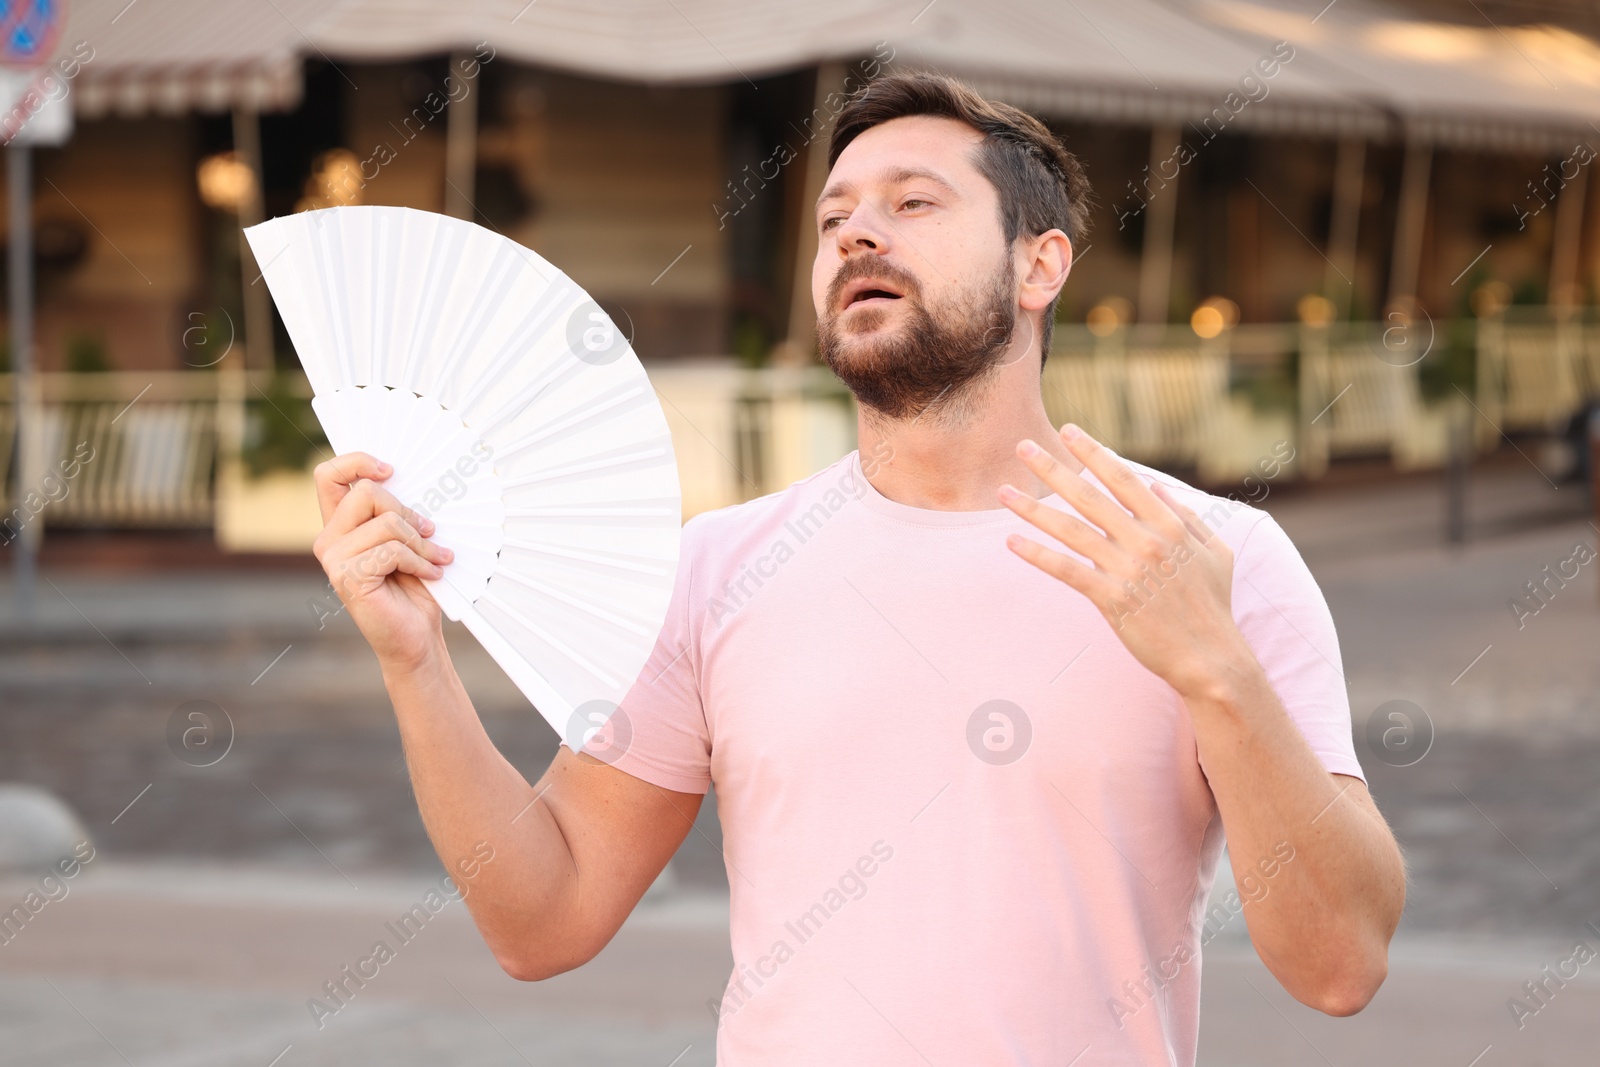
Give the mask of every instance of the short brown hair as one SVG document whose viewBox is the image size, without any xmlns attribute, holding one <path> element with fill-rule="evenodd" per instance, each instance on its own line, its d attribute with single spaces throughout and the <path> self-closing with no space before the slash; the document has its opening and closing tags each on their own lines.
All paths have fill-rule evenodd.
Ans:
<svg viewBox="0 0 1600 1067">
<path fill-rule="evenodd" d="M 1003 234 L 1008 246 L 1021 235 L 1035 236 L 1059 227 L 1076 246 L 1087 227 L 1091 191 L 1081 163 L 1041 121 L 1014 106 L 986 99 L 962 81 L 940 74 L 919 71 L 886 75 L 858 90 L 842 108 L 831 136 L 827 161 L 831 169 L 846 146 L 867 129 L 900 117 L 927 115 L 957 119 L 985 135 L 975 162 L 979 170 L 998 190 Z M 1053 300 L 1044 311 L 1041 333 L 1041 366 L 1048 353 L 1057 301 Z"/>
</svg>

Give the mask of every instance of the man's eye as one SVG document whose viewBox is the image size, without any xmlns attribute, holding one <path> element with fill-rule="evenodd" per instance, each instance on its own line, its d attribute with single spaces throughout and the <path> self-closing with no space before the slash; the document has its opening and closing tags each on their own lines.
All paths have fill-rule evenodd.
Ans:
<svg viewBox="0 0 1600 1067">
<path fill-rule="evenodd" d="M 901 204 L 902 209 L 914 209 L 915 207 L 926 206 L 929 202 L 925 200 L 912 198 L 905 201 Z"/>
<path fill-rule="evenodd" d="M 832 228 L 836 224 L 843 221 L 842 217 L 834 216 L 823 219 L 820 227 L 825 231 Z"/>
</svg>

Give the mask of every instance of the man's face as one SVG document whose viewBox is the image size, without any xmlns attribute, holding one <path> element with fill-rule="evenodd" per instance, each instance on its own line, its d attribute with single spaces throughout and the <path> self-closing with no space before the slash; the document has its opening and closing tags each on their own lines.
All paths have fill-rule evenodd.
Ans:
<svg viewBox="0 0 1600 1067">
<path fill-rule="evenodd" d="M 972 161 L 983 135 L 956 120 L 927 116 L 899 118 L 864 131 L 841 152 L 817 206 L 819 246 L 812 279 L 822 357 L 864 404 L 891 418 L 914 417 L 940 398 L 948 402 L 1005 358 L 1018 308 L 1012 251 L 1003 239 L 997 190 Z"/>
</svg>

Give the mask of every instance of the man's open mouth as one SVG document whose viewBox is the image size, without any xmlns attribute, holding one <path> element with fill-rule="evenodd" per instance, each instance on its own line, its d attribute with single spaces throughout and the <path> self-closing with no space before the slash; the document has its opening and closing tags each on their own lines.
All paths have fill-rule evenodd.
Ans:
<svg viewBox="0 0 1600 1067">
<path fill-rule="evenodd" d="M 894 301 L 901 298 L 902 294 L 888 287 L 880 281 L 873 279 L 864 279 L 850 285 L 844 294 L 843 309 L 866 303 Z"/>
</svg>

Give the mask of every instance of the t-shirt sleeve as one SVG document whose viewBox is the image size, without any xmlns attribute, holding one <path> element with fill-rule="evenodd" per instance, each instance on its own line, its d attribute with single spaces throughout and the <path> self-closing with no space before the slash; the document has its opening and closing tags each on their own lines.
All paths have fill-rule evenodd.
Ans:
<svg viewBox="0 0 1600 1067">
<path fill-rule="evenodd" d="M 694 606 L 694 571 L 704 525 L 697 515 L 684 525 L 673 592 L 663 626 L 643 669 L 610 719 L 585 746 L 583 751 L 629 774 L 669 790 L 688 793 L 705 793 L 711 784 L 709 732 L 701 698 L 697 616 Z"/>
<path fill-rule="evenodd" d="M 1323 594 L 1293 543 L 1272 516 L 1264 514 L 1248 531 L 1235 557 L 1234 613 L 1241 630 L 1262 665 L 1275 692 L 1327 771 L 1365 779 L 1353 745 L 1351 713 L 1336 629 Z"/>
</svg>

